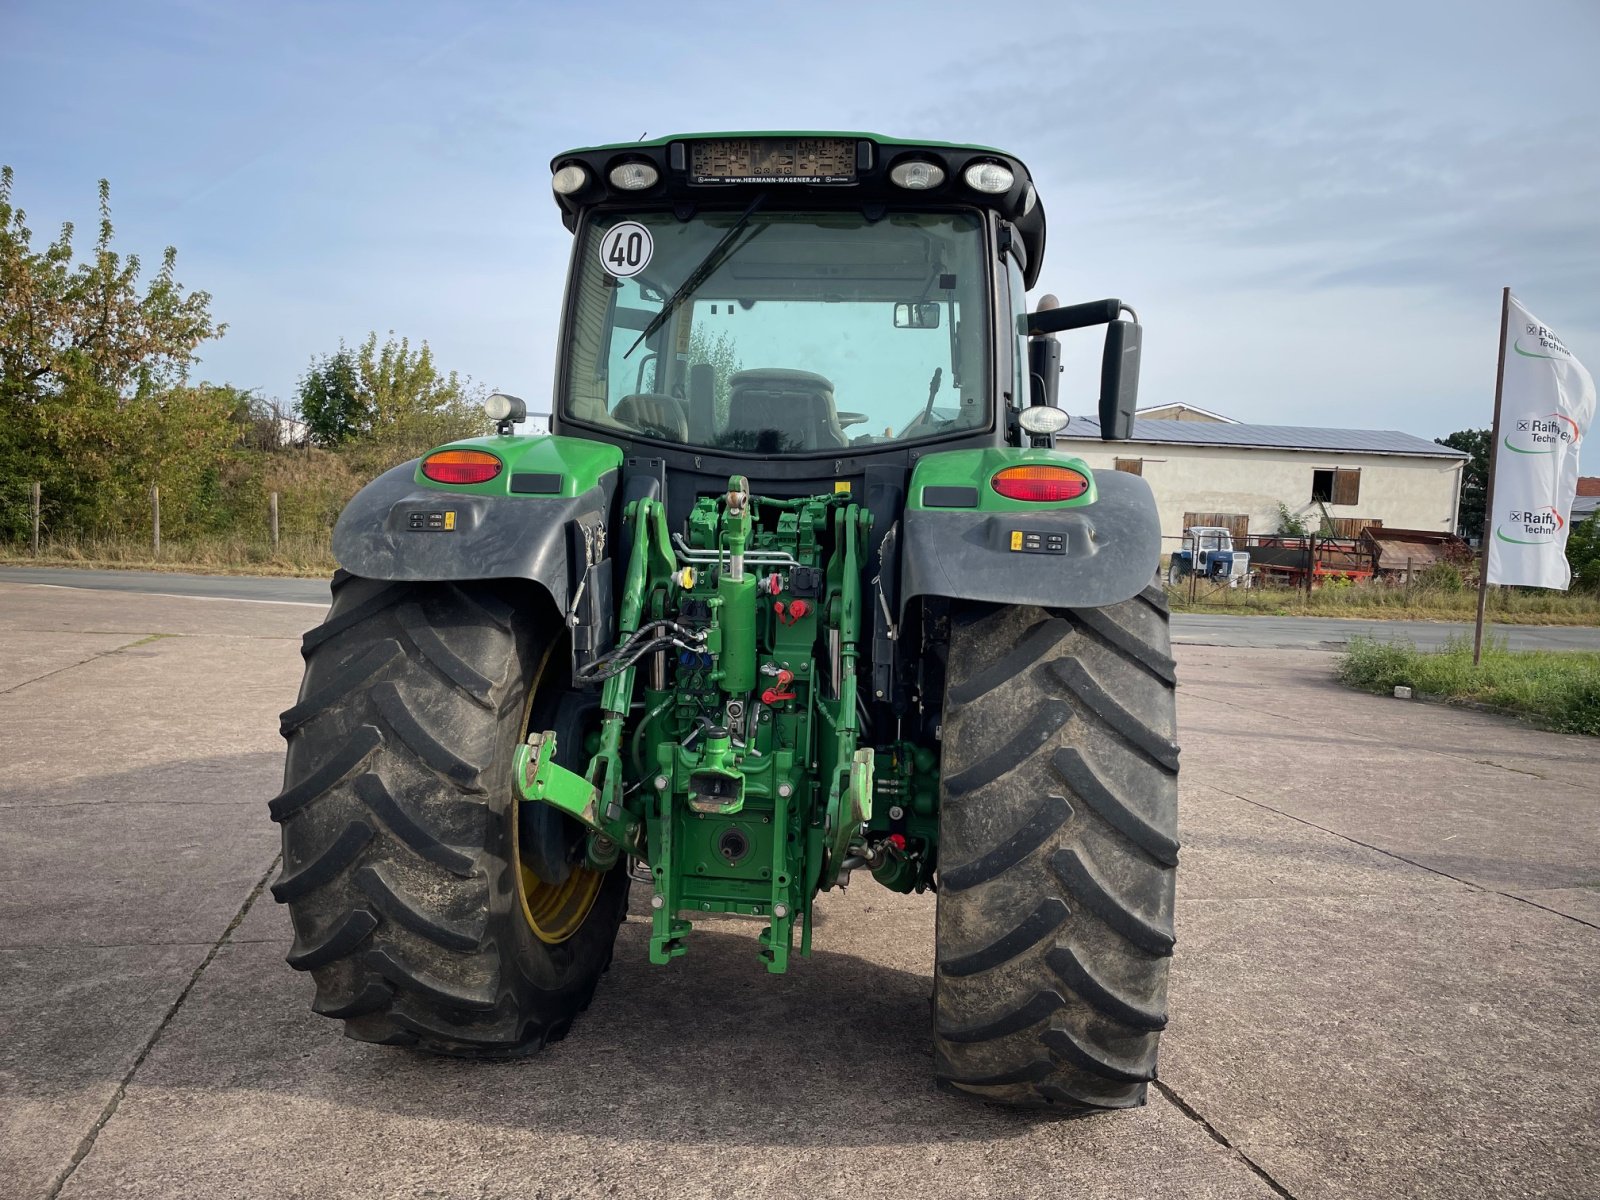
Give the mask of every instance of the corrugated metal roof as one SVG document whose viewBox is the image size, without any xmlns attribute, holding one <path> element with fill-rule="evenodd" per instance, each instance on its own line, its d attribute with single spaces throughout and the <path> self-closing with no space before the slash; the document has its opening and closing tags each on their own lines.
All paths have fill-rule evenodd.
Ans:
<svg viewBox="0 0 1600 1200">
<path fill-rule="evenodd" d="M 1135 419 L 1132 442 L 1164 443 L 1398 455 L 1466 459 L 1468 454 L 1414 435 L 1392 430 L 1368 430 Z M 1096 417 L 1075 415 L 1058 440 L 1100 440 L 1100 426 Z M 1103 443 L 1111 447 L 1121 443 Z"/>
</svg>

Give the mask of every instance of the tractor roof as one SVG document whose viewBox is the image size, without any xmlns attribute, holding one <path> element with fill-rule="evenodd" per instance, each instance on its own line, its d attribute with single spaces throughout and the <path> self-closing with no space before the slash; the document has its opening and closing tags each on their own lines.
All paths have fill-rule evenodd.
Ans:
<svg viewBox="0 0 1600 1200">
<path fill-rule="evenodd" d="M 914 139 L 898 139 L 872 133 L 844 131 L 741 131 L 676 134 L 649 140 L 577 148 L 560 153 L 551 161 L 552 173 L 573 165 L 584 167 L 584 181 L 574 190 L 555 196 L 567 228 L 574 229 L 583 210 L 604 206 L 744 206 L 755 192 L 778 190 L 775 199 L 788 208 L 829 208 L 875 206 L 926 208 L 957 204 L 992 209 L 1012 223 L 1021 239 L 1027 287 L 1035 285 L 1043 259 L 1046 233 L 1045 215 L 1027 167 L 1016 157 L 993 147 Z M 890 171 L 902 164 L 918 160 L 933 163 L 943 170 L 943 178 L 935 186 L 910 189 L 891 180 Z M 1010 169 L 1014 182 L 1001 193 L 984 193 L 967 184 L 967 169 L 987 161 Z M 626 191 L 612 184 L 611 173 L 629 163 L 645 163 L 656 168 L 655 183 Z M 763 156 L 770 152 L 784 158 L 784 172 L 774 176 Z M 813 172 L 796 165 L 807 155 L 813 156 Z M 706 175 L 705 170 L 714 159 L 718 175 Z"/>
</svg>

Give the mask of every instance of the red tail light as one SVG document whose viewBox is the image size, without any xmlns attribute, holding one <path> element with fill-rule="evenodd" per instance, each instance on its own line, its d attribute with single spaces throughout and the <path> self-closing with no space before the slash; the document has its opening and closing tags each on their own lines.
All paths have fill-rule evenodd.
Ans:
<svg viewBox="0 0 1600 1200">
<path fill-rule="evenodd" d="M 1075 499 L 1085 494 L 1089 487 L 1089 481 L 1083 473 L 1070 468 L 1051 465 L 1030 465 L 1005 468 L 994 475 L 990 483 L 996 492 L 1010 499 L 1031 502 L 1051 502 Z"/>
<path fill-rule="evenodd" d="M 476 450 L 456 449 L 436 452 L 424 458 L 421 470 L 425 477 L 436 482 L 451 484 L 472 484 L 483 483 L 496 477 L 502 469 L 501 460 L 493 454 Z"/>
</svg>

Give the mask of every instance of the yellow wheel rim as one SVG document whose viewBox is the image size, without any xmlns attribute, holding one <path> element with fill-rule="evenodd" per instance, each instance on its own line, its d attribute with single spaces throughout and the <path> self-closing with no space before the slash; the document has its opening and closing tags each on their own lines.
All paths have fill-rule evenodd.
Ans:
<svg viewBox="0 0 1600 1200">
<path fill-rule="evenodd" d="M 512 843 L 517 869 L 518 897 L 523 914 L 534 935 L 547 944 L 559 944 L 571 938 L 582 926 L 597 899 L 604 876 L 602 872 L 576 865 L 561 884 L 549 884 L 538 877 L 520 858 L 520 841 L 514 821 Z M 553 643 L 547 649 L 538 669 L 524 709 L 523 728 L 527 728 L 535 696 L 554 647 Z M 514 800 L 513 805 L 520 805 L 521 800 Z"/>
<path fill-rule="evenodd" d="M 545 943 L 558 944 L 570 938 L 580 929 L 593 906 L 603 881 L 603 873 L 582 867 L 575 867 L 563 883 L 555 885 L 545 883 L 528 867 L 519 861 L 519 892 L 523 914 L 534 934 Z"/>
</svg>

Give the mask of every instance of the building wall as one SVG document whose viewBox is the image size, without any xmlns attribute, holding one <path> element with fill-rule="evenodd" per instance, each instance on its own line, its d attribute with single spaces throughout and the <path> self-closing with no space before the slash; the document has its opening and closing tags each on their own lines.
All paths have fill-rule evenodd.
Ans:
<svg viewBox="0 0 1600 1200">
<path fill-rule="evenodd" d="M 1321 506 L 1311 501 L 1314 469 L 1357 468 L 1361 471 L 1358 502 L 1351 505 L 1326 504 L 1329 516 L 1373 519 L 1391 527 L 1453 532 L 1462 461 L 1374 454 L 1061 439 L 1057 447 L 1079 456 L 1095 469 L 1113 469 L 1116 459 L 1143 459 L 1141 472 L 1156 496 L 1164 538 L 1180 539 L 1185 512 L 1246 514 L 1251 534 L 1269 534 L 1279 530 L 1279 501 L 1314 528 L 1320 519 Z"/>
</svg>

